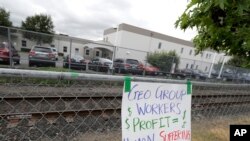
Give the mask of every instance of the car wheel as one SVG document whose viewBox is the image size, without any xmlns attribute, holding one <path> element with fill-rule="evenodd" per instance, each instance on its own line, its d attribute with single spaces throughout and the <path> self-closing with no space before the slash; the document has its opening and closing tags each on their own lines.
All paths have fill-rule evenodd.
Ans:
<svg viewBox="0 0 250 141">
<path fill-rule="evenodd" d="M 195 80 L 199 80 L 201 78 L 199 76 L 195 76 Z"/>
<path fill-rule="evenodd" d="M 121 69 L 119 67 L 118 69 L 118 73 L 121 73 Z"/>
<path fill-rule="evenodd" d="M 20 64 L 20 60 L 16 61 L 16 64 L 19 65 Z"/>
<path fill-rule="evenodd" d="M 227 78 L 223 77 L 222 81 L 223 79 L 223 81 L 227 81 Z"/>
<path fill-rule="evenodd" d="M 52 63 L 51 66 L 52 67 L 56 67 L 56 63 Z"/>
<path fill-rule="evenodd" d="M 33 64 L 29 62 L 29 67 L 32 67 L 33 65 Z"/>
</svg>

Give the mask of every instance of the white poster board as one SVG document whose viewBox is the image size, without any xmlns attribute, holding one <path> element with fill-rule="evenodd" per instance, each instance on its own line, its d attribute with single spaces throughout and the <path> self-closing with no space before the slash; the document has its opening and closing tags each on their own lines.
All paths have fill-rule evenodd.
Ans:
<svg viewBox="0 0 250 141">
<path fill-rule="evenodd" d="M 122 108 L 122 141 L 187 141 L 191 140 L 191 94 L 187 94 L 187 84 L 174 84 L 158 83 L 136 82 L 131 82 L 130 88 L 130 92 L 125 92 L 125 87 L 123 91 Z"/>
</svg>

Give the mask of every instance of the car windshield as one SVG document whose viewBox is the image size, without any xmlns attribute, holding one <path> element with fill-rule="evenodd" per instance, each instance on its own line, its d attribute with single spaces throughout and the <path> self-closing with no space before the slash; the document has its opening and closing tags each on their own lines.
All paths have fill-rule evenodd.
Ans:
<svg viewBox="0 0 250 141">
<path fill-rule="evenodd" d="M 204 73 L 200 70 L 194 70 L 195 73 Z"/>
<path fill-rule="evenodd" d="M 57 52 L 56 49 L 52 49 L 53 52 Z"/>
<path fill-rule="evenodd" d="M 137 64 L 140 63 L 136 60 L 131 59 L 127 59 L 126 62 L 129 64 Z"/>
<path fill-rule="evenodd" d="M 151 67 L 155 67 L 149 63 L 147 63 L 146 66 Z"/>
<path fill-rule="evenodd" d="M 5 48 L 5 44 L 1 43 L 0 46 L 0 48 Z"/>
<path fill-rule="evenodd" d="M 101 59 L 105 62 L 113 63 L 112 62 L 112 61 L 108 59 L 104 58 Z"/>
<path fill-rule="evenodd" d="M 72 55 L 71 58 L 78 60 L 84 60 L 84 58 L 82 56 L 78 55 Z"/>
<path fill-rule="evenodd" d="M 34 47 L 33 51 L 42 52 L 51 53 L 52 52 L 50 48 L 42 47 Z"/>
</svg>

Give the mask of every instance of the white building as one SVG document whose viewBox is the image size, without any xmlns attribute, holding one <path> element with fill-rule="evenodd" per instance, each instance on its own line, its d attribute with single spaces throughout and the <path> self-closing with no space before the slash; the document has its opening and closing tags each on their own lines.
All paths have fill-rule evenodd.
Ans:
<svg viewBox="0 0 250 141">
<path fill-rule="evenodd" d="M 142 62 L 145 62 L 147 54 L 151 52 L 174 51 L 180 56 L 180 63 L 178 67 L 179 69 L 188 68 L 199 69 L 208 72 L 211 67 L 213 62 L 215 64 L 224 60 L 227 61 L 230 57 L 219 54 L 213 51 L 209 50 L 203 51 L 200 55 L 195 55 L 195 49 L 192 42 L 180 39 L 159 33 L 145 29 L 122 23 L 123 24 L 118 25 L 118 28 L 111 28 L 104 30 L 103 41 L 94 41 L 62 35 L 54 35 L 53 40 L 51 44 L 42 44 L 42 46 L 49 46 L 54 47 L 58 50 L 59 54 L 67 55 L 71 53 L 80 55 L 87 59 L 91 59 L 96 57 L 100 57 L 107 58 L 111 59 L 113 55 L 113 51 L 115 51 L 115 58 L 128 58 L 137 59 Z M 29 50 L 33 46 L 38 44 L 34 41 L 32 41 L 23 37 L 22 32 L 27 32 L 20 29 L 14 29 L 10 36 L 11 38 L 11 42 L 13 43 L 17 50 Z M 8 35 L 4 36 L 0 35 L 0 41 L 8 41 Z M 30 32 L 36 36 L 40 34 L 34 32 Z M 48 35 L 41 34 L 41 36 L 46 36 Z"/>
<path fill-rule="evenodd" d="M 53 47 L 57 49 L 58 53 L 65 56 L 71 53 L 71 54 L 75 54 L 80 55 L 87 59 L 91 59 L 96 57 L 100 57 L 107 58 L 111 59 L 113 54 L 114 46 L 111 44 L 107 42 L 101 41 L 92 41 L 84 39 L 72 37 L 65 35 L 54 35 L 53 38 L 52 42 L 49 44 L 44 43 L 40 44 L 39 44 L 35 41 L 25 38 L 24 37 L 22 33 L 27 31 L 23 31 L 19 29 L 13 31 L 15 31 L 16 32 L 11 32 L 11 34 L 10 38 L 11 42 L 15 47 L 18 51 L 29 51 L 32 47 L 36 45 L 49 47 Z M 8 36 L 7 34 L 5 35 L 0 35 L 0 42 L 7 42 L 8 40 Z M 30 32 L 30 34 L 34 34 L 34 35 L 43 37 L 47 37 L 48 35 L 36 33 L 34 32 Z"/>
<path fill-rule="evenodd" d="M 213 51 L 207 50 L 198 55 L 195 55 L 195 50 L 194 46 L 192 42 L 180 39 L 159 33 L 138 27 L 123 23 L 119 25 L 118 24 L 118 28 L 109 28 L 104 31 L 104 41 L 109 42 L 118 47 L 115 54 L 115 58 L 128 58 L 137 59 L 141 61 L 145 61 L 148 52 L 153 52 L 158 51 L 156 52 L 167 51 L 174 51 L 181 57 L 179 67 L 180 69 L 187 68 L 199 69 L 208 72 L 210 68 L 213 60 L 215 64 L 223 61 L 223 59 L 227 60 L 230 58 L 223 55 L 225 54 L 219 54 Z"/>
</svg>

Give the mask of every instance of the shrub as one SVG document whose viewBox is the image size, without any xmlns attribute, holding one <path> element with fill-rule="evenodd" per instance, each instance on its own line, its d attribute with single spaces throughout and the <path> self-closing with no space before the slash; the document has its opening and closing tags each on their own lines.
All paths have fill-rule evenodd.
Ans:
<svg viewBox="0 0 250 141">
<path fill-rule="evenodd" d="M 170 72 L 173 64 L 173 63 L 177 64 L 175 66 L 175 70 L 177 69 L 179 64 L 180 60 L 179 56 L 177 55 L 175 51 L 171 51 L 167 52 L 158 52 L 150 53 L 147 57 L 147 59 L 148 63 L 149 63 L 154 66 L 158 67 L 161 71 Z"/>
</svg>

